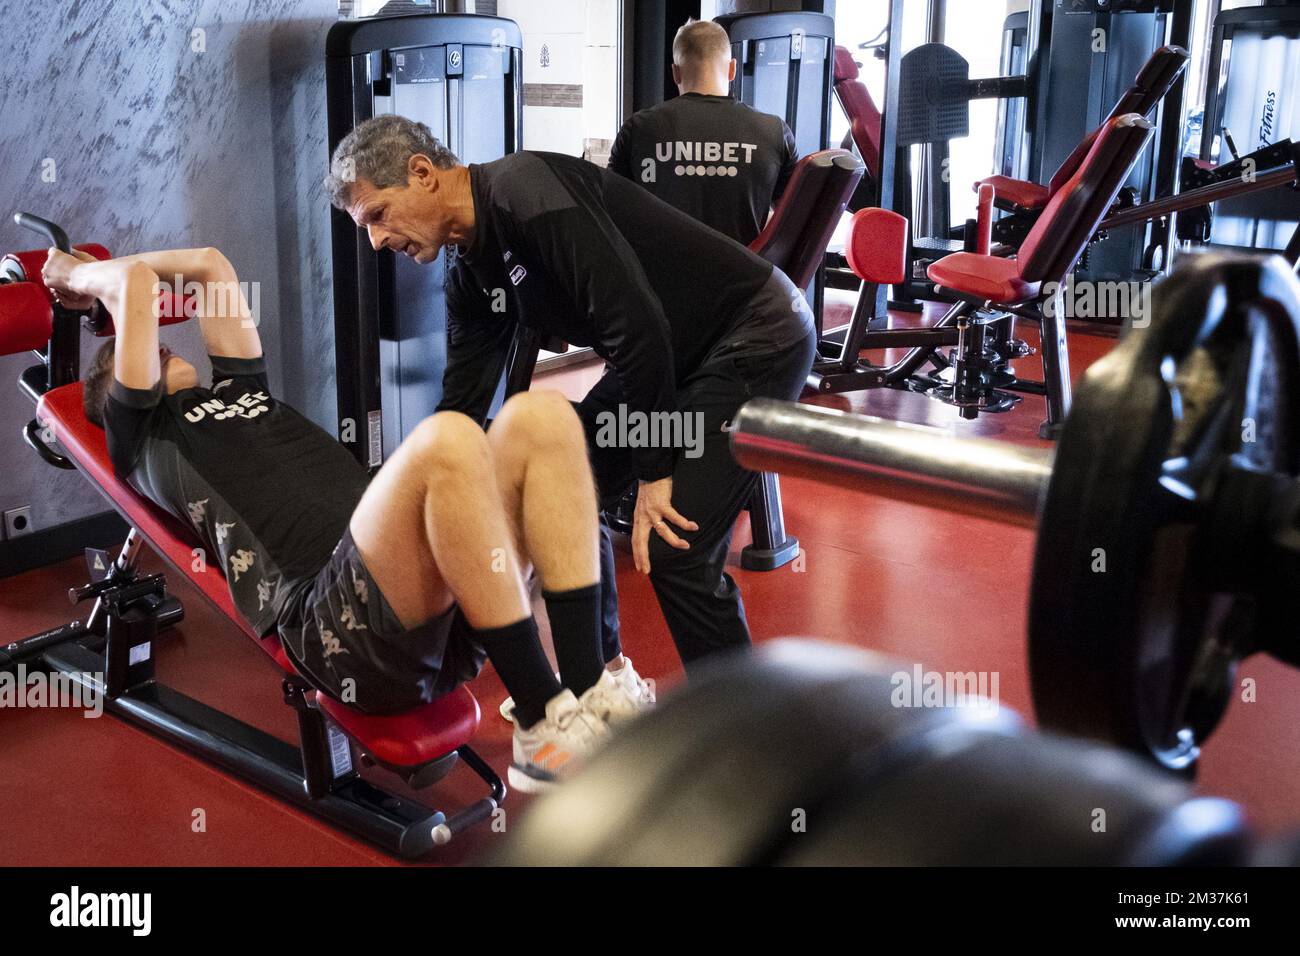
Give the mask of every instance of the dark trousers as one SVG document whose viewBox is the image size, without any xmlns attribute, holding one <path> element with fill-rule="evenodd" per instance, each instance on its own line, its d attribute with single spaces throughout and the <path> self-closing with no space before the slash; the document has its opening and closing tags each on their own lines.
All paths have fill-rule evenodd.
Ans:
<svg viewBox="0 0 1300 956">
<path fill-rule="evenodd" d="M 798 397 L 810 368 L 816 346 L 811 329 L 805 339 L 779 352 L 710 358 L 678 384 L 678 409 L 687 416 L 702 415 L 702 451 L 696 458 L 679 451 L 673 478 L 672 504 L 679 513 L 700 525 L 698 532 L 672 530 L 690 545 L 689 550 L 672 549 L 652 530 L 650 537 L 651 581 L 683 664 L 690 674 L 694 664 L 714 653 L 749 646 L 750 638 L 739 589 L 725 568 L 734 523 L 754 488 L 756 475 L 741 468 L 731 454 L 727 427 L 743 403 L 758 396 L 792 401 Z M 609 509 L 637 480 L 631 448 L 598 446 L 596 441 L 602 411 L 617 416 L 624 399 L 620 383 L 609 371 L 576 407 L 585 429 L 601 506 Z M 612 544 L 608 529 L 601 528 L 604 640 L 606 661 L 619 653 L 617 606 Z"/>
</svg>

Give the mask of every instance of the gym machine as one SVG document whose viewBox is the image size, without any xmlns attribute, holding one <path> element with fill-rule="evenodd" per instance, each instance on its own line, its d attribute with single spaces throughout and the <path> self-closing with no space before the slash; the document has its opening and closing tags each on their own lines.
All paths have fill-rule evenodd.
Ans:
<svg viewBox="0 0 1300 956">
<path fill-rule="evenodd" d="M 522 148 L 522 35 L 516 22 L 498 17 L 455 14 L 417 14 L 337 23 L 329 31 L 326 42 L 326 79 L 330 153 L 356 124 L 377 115 L 398 114 L 423 122 L 463 163 L 491 161 Z M 366 467 L 376 469 L 418 422 L 433 413 L 441 397 L 446 355 L 445 256 L 423 267 L 389 251 L 374 252 L 347 214 L 333 209 L 331 218 L 337 398 L 340 439 Z"/>
<path fill-rule="evenodd" d="M 1300 282 L 1282 257 L 1207 254 L 1186 257 L 1157 289 L 1150 325 L 1133 331 L 1084 375 L 1055 451 L 953 437 L 944 432 L 787 403 L 752 401 L 738 415 L 731 447 L 742 464 L 1038 527 L 1030 600 L 1028 647 L 1035 712 L 1043 726 L 1125 747 L 1173 770 L 1189 770 L 1235 694 L 1236 662 L 1259 651 L 1300 667 L 1292 607 L 1300 561 L 1300 422 Z"/>
<path fill-rule="evenodd" d="M 86 418 L 79 375 L 80 331 L 102 336 L 114 334 L 113 322 L 98 303 L 89 312 L 72 311 L 53 301 L 40 279 L 49 245 L 70 252 L 68 236 L 57 224 L 20 212 L 16 223 L 42 234 L 46 246 L 0 259 L 0 354 L 35 352 L 39 361 L 21 373 L 20 390 L 37 404 L 37 416 L 24 430 L 25 440 L 48 465 L 67 470 L 80 470 L 132 528 L 118 556 L 87 549 L 90 582 L 67 591 L 72 604 L 91 603 L 86 617 L 0 645 L 0 670 L 40 669 L 83 701 L 102 700 L 103 709 L 257 786 L 281 800 L 398 855 L 415 859 L 450 841 L 459 832 L 490 817 L 506 797 L 506 786 L 469 744 L 480 719 L 479 703 L 464 685 L 426 705 L 393 715 L 370 716 L 312 689 L 293 668 L 276 633 L 258 634 L 236 609 L 219 562 L 194 561 L 199 542 L 192 527 L 149 501 L 117 476 L 109 457 L 104 430 Z M 237 628 L 254 641 L 276 664 L 278 695 L 296 714 L 299 740 L 292 744 L 163 684 L 154 673 L 158 640 L 185 618 L 162 573 L 146 574 L 138 567 L 142 544 L 147 544 Z M 381 768 L 415 790 L 431 787 L 463 762 L 485 786 L 488 793 L 449 813 L 433 809 L 419 799 L 386 788 L 362 768 Z M 160 324 L 187 321 L 196 311 L 184 300 L 164 292 L 159 301 Z M 103 245 L 76 246 L 98 259 L 110 258 Z"/>
<path fill-rule="evenodd" d="M 1206 164 L 1228 165 L 1241 160 L 1237 148 L 1252 154 L 1300 138 L 1300 6 L 1275 0 L 1256 6 L 1220 11 L 1215 18 L 1206 75 L 1205 102 L 1198 161 L 1184 158 L 1183 185 L 1200 183 Z M 1216 203 L 1214 224 L 1199 221 L 1196 226 L 1211 244 L 1286 251 L 1292 261 L 1300 247 L 1300 194 L 1275 194 L 1230 198 Z"/>
</svg>

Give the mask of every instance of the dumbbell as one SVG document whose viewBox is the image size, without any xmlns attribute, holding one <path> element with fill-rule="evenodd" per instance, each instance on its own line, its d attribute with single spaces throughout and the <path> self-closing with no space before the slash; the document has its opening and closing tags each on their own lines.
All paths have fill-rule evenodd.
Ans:
<svg viewBox="0 0 1300 956">
<path fill-rule="evenodd" d="M 747 469 L 782 472 L 1034 527 L 1037 535 L 1029 608 L 1029 660 L 1034 709 L 1042 726 L 1127 747 L 1171 769 L 1189 771 L 1234 694 L 1236 664 L 1258 650 L 1300 665 L 1291 597 L 1300 584 L 1300 283 L 1280 257 L 1204 254 L 1187 257 L 1154 291 L 1149 326 L 1134 329 L 1084 376 L 1055 452 L 957 436 L 938 430 L 759 398 L 741 408 L 731 434 L 732 452 Z"/>
</svg>

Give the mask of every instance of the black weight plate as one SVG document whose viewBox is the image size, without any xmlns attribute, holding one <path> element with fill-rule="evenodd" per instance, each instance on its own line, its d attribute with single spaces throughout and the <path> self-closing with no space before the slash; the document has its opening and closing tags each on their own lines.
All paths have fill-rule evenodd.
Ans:
<svg viewBox="0 0 1300 956">
<path fill-rule="evenodd" d="M 700 679 L 621 731 L 578 775 L 535 804 L 513 830 L 507 849 L 491 862 L 512 865 L 743 865 L 764 863 L 780 855 L 782 843 L 792 838 L 795 812 L 802 810 L 812 818 L 837 794 L 847 766 L 867 754 L 876 768 L 887 768 L 913 758 L 915 740 L 937 727 L 956 723 L 979 726 L 989 733 L 1014 733 L 1020 723 L 1011 711 L 895 707 L 892 702 L 891 667 L 881 670 L 881 658 L 832 645 L 779 640 Z"/>
<path fill-rule="evenodd" d="M 1239 596 L 1223 591 L 1202 572 L 1215 542 L 1205 532 L 1218 474 L 1234 460 L 1291 476 L 1299 473 L 1296 410 L 1300 392 L 1300 287 L 1281 259 L 1206 254 L 1187 258 L 1157 290 L 1150 327 L 1135 331 L 1087 372 L 1063 429 L 1039 527 L 1030 602 L 1029 655 L 1035 710 L 1044 726 L 1116 743 L 1176 768 L 1189 768 L 1228 703 L 1236 660 L 1248 649 Z M 1254 420 L 1255 442 L 1243 442 L 1245 417 Z"/>
</svg>

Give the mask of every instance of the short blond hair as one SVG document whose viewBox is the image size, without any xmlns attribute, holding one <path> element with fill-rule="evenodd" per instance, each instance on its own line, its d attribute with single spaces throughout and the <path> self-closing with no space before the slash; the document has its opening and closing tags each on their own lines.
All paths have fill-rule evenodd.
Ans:
<svg viewBox="0 0 1300 956">
<path fill-rule="evenodd" d="M 700 21 L 689 19 L 676 33 L 672 46 L 673 64 L 687 70 L 693 70 L 703 66 L 713 66 L 715 60 L 722 60 L 724 64 L 731 59 L 731 44 L 726 31 L 718 24 L 712 21 Z"/>
</svg>

